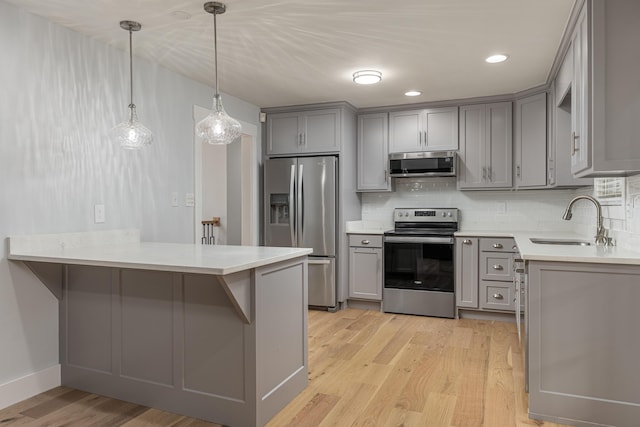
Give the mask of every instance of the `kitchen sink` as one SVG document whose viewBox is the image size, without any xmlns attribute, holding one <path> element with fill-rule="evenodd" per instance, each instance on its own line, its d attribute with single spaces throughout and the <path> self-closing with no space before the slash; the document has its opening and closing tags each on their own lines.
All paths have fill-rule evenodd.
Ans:
<svg viewBox="0 0 640 427">
<path fill-rule="evenodd" d="M 533 243 L 538 244 L 566 245 L 587 246 L 593 245 L 592 243 L 584 240 L 566 239 L 556 238 L 532 238 L 528 239 Z"/>
</svg>

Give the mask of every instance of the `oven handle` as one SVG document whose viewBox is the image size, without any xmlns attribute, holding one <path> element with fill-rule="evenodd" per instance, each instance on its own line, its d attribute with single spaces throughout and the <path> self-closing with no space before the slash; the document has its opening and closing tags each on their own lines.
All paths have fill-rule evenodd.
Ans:
<svg viewBox="0 0 640 427">
<path fill-rule="evenodd" d="M 454 237 L 428 237 L 406 236 L 385 236 L 384 239 L 385 242 L 398 243 L 416 243 L 449 244 L 454 244 Z"/>
</svg>

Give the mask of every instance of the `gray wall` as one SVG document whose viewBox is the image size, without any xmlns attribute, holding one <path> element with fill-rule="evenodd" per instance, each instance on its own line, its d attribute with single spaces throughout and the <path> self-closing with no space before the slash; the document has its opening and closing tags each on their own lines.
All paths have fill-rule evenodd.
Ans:
<svg viewBox="0 0 640 427">
<path fill-rule="evenodd" d="M 3 56 L 0 79 L 0 237 L 3 242 L 0 253 L 0 385 L 58 363 L 58 337 L 57 302 L 45 287 L 19 263 L 7 262 L 6 238 L 11 235 L 67 232 L 139 227 L 146 241 L 191 242 L 193 234 L 193 208 L 184 207 L 184 193 L 194 192 L 193 141 L 193 104 L 210 108 L 213 90 L 140 58 L 134 58 L 134 97 L 140 120 L 154 132 L 154 145 L 138 152 L 124 151 L 108 139 L 108 130 L 124 119 L 128 102 L 128 52 L 118 50 L 30 14 L 0 1 L 0 50 Z M 235 118 L 259 126 L 258 107 L 223 94 L 226 110 Z M 93 222 L 93 204 L 105 204 L 107 222 L 98 225 Z M 171 207 L 171 192 L 179 192 L 182 207 Z"/>
</svg>

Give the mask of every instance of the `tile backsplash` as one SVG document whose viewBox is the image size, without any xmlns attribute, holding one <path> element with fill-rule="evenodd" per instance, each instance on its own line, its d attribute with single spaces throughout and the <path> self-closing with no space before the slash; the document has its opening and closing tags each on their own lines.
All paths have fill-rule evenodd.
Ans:
<svg viewBox="0 0 640 427">
<path fill-rule="evenodd" d="M 464 230 L 484 230 L 569 231 L 589 236 L 595 235 L 596 214 L 594 205 L 587 203 L 577 203 L 574 207 L 572 221 L 563 221 L 562 215 L 570 200 L 578 194 L 592 194 L 592 186 L 578 189 L 501 191 L 457 191 L 455 178 L 408 178 L 395 180 L 395 191 L 384 193 L 362 193 L 362 220 L 379 224 L 386 228 L 393 228 L 393 209 L 397 207 L 404 208 L 428 207 L 441 208 L 459 208 L 461 217 L 460 228 Z M 619 246 L 630 248 L 640 248 L 640 176 L 626 179 L 627 190 L 626 207 L 626 220 L 608 219 L 604 209 L 605 225 Z"/>
</svg>

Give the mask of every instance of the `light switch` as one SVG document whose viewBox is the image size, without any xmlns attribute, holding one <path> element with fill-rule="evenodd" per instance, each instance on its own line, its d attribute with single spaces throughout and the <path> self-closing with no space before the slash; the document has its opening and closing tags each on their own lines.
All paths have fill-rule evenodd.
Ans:
<svg viewBox="0 0 640 427">
<path fill-rule="evenodd" d="M 195 204 L 195 200 L 194 193 L 186 193 L 185 200 L 185 206 L 189 207 L 193 207 Z"/>
<path fill-rule="evenodd" d="M 97 223 L 104 223 L 105 221 L 105 206 L 102 204 L 98 204 L 94 205 L 94 222 Z"/>
</svg>

